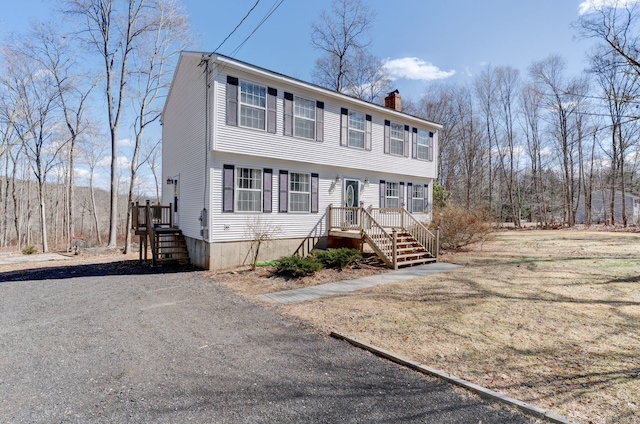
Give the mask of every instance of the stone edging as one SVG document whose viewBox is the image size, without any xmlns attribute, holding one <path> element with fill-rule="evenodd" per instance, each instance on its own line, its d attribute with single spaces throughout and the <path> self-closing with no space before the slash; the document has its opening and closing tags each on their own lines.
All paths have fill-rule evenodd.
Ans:
<svg viewBox="0 0 640 424">
<path fill-rule="evenodd" d="M 518 400 L 459 378 L 450 375 L 442 371 L 432 368 L 385 350 L 334 331 L 329 334 L 335 338 L 344 340 L 355 346 L 369 351 L 375 354 L 407 367 L 423 373 L 437 377 L 451 383 L 467 389 L 487 399 L 498 401 L 517 408 L 527 414 L 542 418 L 550 422 L 560 424 L 577 424 L 577 422 L 571 421 L 564 417 L 552 412 Z"/>
</svg>

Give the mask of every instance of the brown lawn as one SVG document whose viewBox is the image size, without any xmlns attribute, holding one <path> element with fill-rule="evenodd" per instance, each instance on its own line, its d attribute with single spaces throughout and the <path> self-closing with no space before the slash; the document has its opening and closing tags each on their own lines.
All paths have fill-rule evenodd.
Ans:
<svg viewBox="0 0 640 424">
<path fill-rule="evenodd" d="M 304 303 L 277 307 L 285 313 L 310 322 L 323 331 L 335 330 L 481 385 L 585 423 L 640 423 L 640 233 L 561 231 L 513 231 L 496 233 L 492 240 L 461 253 L 445 255 L 441 260 L 461 264 L 465 267 L 453 271 Z M 227 284 L 247 294 L 279 290 L 278 284 L 244 274 L 240 278 L 227 280 Z M 297 281 L 295 286 L 304 286 L 304 281 Z"/>
</svg>

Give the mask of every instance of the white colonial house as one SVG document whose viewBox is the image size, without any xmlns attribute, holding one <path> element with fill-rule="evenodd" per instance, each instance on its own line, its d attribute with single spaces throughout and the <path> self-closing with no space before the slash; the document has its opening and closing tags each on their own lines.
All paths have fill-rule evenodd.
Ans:
<svg viewBox="0 0 640 424">
<path fill-rule="evenodd" d="M 230 267 L 246 262 L 256 231 L 271 232 L 277 238 L 261 249 L 260 260 L 298 253 L 306 254 L 312 247 L 326 247 L 350 239 L 369 244 L 392 267 L 420 262 L 419 250 L 431 258 L 435 257 L 433 237 L 422 224 L 431 221 L 432 184 L 436 177 L 439 125 L 401 112 L 399 92 L 390 93 L 385 107 L 363 101 L 293 78 L 217 54 L 182 52 L 162 115 L 162 142 L 163 205 L 172 205 L 173 216 L 171 225 L 182 230 L 192 263 L 207 269 Z M 407 245 L 410 237 L 423 247 Z"/>
</svg>

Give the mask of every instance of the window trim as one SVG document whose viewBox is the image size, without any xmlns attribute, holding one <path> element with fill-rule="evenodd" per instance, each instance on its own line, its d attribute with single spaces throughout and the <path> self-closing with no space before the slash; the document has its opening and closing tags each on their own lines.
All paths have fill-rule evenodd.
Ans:
<svg viewBox="0 0 640 424">
<path fill-rule="evenodd" d="M 351 148 L 365 150 L 366 144 L 367 129 L 367 125 L 366 114 L 356 111 L 349 110 L 347 120 L 347 146 Z M 356 131 L 362 134 L 362 146 L 353 145 L 351 142 L 351 131 Z M 358 115 L 362 116 L 363 129 L 355 128 L 351 126 L 351 116 Z"/>
<path fill-rule="evenodd" d="M 292 115 L 293 123 L 292 121 L 293 129 L 292 127 L 293 136 L 297 138 L 314 141 L 317 139 L 317 101 L 307 98 L 303 96 L 299 96 L 294 94 L 293 99 L 293 108 Z M 306 101 L 312 104 L 312 108 L 314 117 L 312 119 L 302 116 L 296 114 L 296 104 L 298 99 Z M 301 119 L 305 121 L 311 122 L 313 124 L 312 137 L 307 137 L 303 136 L 296 133 L 297 126 L 296 125 L 296 119 Z"/>
<path fill-rule="evenodd" d="M 240 80 L 238 84 L 237 113 L 237 123 L 238 127 L 261 131 L 266 132 L 268 126 L 267 122 L 268 118 L 268 107 L 269 95 L 267 86 L 256 83 L 246 80 Z M 264 99 L 265 105 L 262 107 L 255 105 L 247 103 L 243 103 L 242 99 L 243 85 L 247 85 L 248 84 L 254 86 L 264 89 Z M 242 109 L 243 105 L 249 108 L 261 110 L 264 112 L 264 117 L 263 122 L 264 124 L 262 128 L 244 125 L 242 123 Z"/>
<path fill-rule="evenodd" d="M 389 127 L 389 155 L 396 156 L 400 157 L 405 156 L 405 126 L 396 122 L 391 121 Z M 393 137 L 393 127 L 396 126 L 400 128 L 400 138 Z M 393 146 L 394 142 L 398 142 L 400 145 L 400 153 L 393 153 Z"/>
<path fill-rule="evenodd" d="M 433 162 L 433 150 L 434 136 L 434 132 L 421 129 L 417 129 L 416 134 L 416 151 L 415 158 L 419 160 Z M 427 144 L 420 144 L 420 133 L 426 134 L 426 138 Z M 422 156 L 420 153 L 421 151 L 425 153 Z"/>
<path fill-rule="evenodd" d="M 402 195 L 401 190 L 401 182 L 386 181 L 385 192 L 385 208 L 400 208 L 402 203 L 401 200 Z M 397 192 L 397 196 L 390 196 L 389 193 L 390 189 L 395 185 Z M 389 206 L 389 199 L 397 199 L 397 206 Z"/>
<path fill-rule="evenodd" d="M 425 196 L 426 192 L 425 185 L 421 184 L 415 184 L 412 186 L 411 195 L 411 201 L 412 213 L 423 213 L 426 209 L 426 200 Z M 420 210 L 416 210 L 414 202 L 418 199 L 422 199 L 422 207 Z M 422 197 L 415 197 L 415 191 L 419 186 L 422 190 Z"/>
<path fill-rule="evenodd" d="M 264 168 L 254 168 L 246 166 L 236 166 L 234 174 L 234 212 L 243 213 L 262 213 L 264 209 Z M 253 171 L 259 171 L 260 175 L 259 188 L 240 188 L 238 184 L 241 172 L 244 168 Z M 240 196 L 238 195 L 242 192 L 260 192 L 260 197 L 258 202 L 259 210 L 241 210 L 239 207 Z M 251 178 L 252 180 L 256 178 Z"/>
<path fill-rule="evenodd" d="M 288 184 L 287 188 L 288 194 L 288 212 L 292 213 L 299 214 L 311 213 L 312 187 L 312 174 L 307 172 L 289 171 L 288 178 Z M 293 191 L 291 187 L 292 183 L 292 174 L 305 175 L 308 177 L 308 191 L 305 192 L 301 191 Z M 303 194 L 307 195 L 307 210 L 301 211 L 293 210 L 292 206 L 293 194 Z"/>
</svg>

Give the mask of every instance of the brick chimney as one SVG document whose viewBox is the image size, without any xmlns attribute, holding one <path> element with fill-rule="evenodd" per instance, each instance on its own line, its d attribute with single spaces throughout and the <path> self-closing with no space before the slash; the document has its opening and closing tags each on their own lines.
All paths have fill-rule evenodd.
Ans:
<svg viewBox="0 0 640 424">
<path fill-rule="evenodd" d="M 385 107 L 393 109 L 397 111 L 401 111 L 401 97 L 398 90 L 397 89 L 392 92 L 389 93 L 387 97 L 385 97 Z"/>
</svg>

